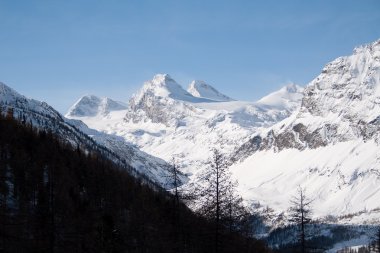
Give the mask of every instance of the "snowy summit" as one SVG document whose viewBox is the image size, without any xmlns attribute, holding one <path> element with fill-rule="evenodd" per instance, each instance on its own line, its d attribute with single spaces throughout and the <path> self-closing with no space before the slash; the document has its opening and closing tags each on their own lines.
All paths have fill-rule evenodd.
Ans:
<svg viewBox="0 0 380 253">
<path fill-rule="evenodd" d="M 133 97 L 134 103 L 138 103 L 146 96 L 153 96 L 157 97 L 168 98 L 190 102 L 196 102 L 197 100 L 189 93 L 185 90 L 168 74 L 156 74 L 152 80 L 145 82 L 143 86 Z"/>
<path fill-rule="evenodd" d="M 301 100 L 303 96 L 303 92 L 304 88 L 295 84 L 292 83 L 287 85 L 279 90 L 272 93 L 260 99 L 257 103 L 263 105 L 268 106 L 279 107 L 277 108 L 289 107 L 298 106 L 299 102 L 295 102 Z"/>
<path fill-rule="evenodd" d="M 195 97 L 204 98 L 216 101 L 233 101 L 233 99 L 221 93 L 213 87 L 203 81 L 197 80 L 193 80 L 190 84 L 187 90 L 187 91 Z"/>
<path fill-rule="evenodd" d="M 111 99 L 106 97 L 102 98 L 92 95 L 86 95 L 81 98 L 71 107 L 66 115 L 68 117 L 80 117 L 89 116 L 87 117 L 95 116 L 99 114 L 103 114 L 103 115 L 112 111 L 124 110 L 127 108 L 126 104 Z"/>
</svg>

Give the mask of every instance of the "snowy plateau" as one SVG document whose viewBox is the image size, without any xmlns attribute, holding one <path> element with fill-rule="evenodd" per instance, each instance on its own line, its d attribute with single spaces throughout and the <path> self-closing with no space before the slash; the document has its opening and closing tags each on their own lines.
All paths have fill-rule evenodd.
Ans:
<svg viewBox="0 0 380 253">
<path fill-rule="evenodd" d="M 279 214 L 286 214 L 291 197 L 295 195 L 298 186 L 305 187 L 308 197 L 313 199 L 313 214 L 316 219 L 345 224 L 373 224 L 379 222 L 380 214 L 380 132 L 380 39 L 370 44 L 357 47 L 351 56 L 341 57 L 327 64 L 320 75 L 303 88 L 293 83 L 254 102 L 247 102 L 235 100 L 221 93 L 204 81 L 193 81 L 186 90 L 167 74 L 157 74 L 151 81 L 147 81 L 139 91 L 131 97 L 127 104 L 113 101 L 114 106 L 105 106 L 111 99 L 92 96 L 85 96 L 79 99 L 66 114 L 67 118 L 81 120 L 90 127 L 106 134 L 120 137 L 145 152 L 169 162 L 174 156 L 183 172 L 193 181 L 198 171 L 206 166 L 211 153 L 211 148 L 218 148 L 228 157 L 233 175 L 239 182 L 239 191 L 247 203 L 264 208 L 269 207 Z"/>
</svg>

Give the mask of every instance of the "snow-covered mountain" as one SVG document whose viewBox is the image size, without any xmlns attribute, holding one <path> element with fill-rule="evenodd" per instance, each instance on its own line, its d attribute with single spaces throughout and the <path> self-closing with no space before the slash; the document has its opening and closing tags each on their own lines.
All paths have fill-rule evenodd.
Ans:
<svg viewBox="0 0 380 253">
<path fill-rule="evenodd" d="M 194 96 L 186 91 L 167 74 L 157 74 L 152 80 L 144 83 L 143 87 L 131 98 L 127 109 L 106 114 L 98 114 L 92 117 L 73 116 L 68 114 L 68 117 L 81 120 L 94 129 L 123 137 L 128 141 L 136 145 L 144 151 L 168 161 L 173 157 L 176 157 L 180 167 L 187 173 L 193 173 L 205 165 L 211 154 L 211 148 L 216 147 L 220 148 L 228 154 L 238 146 L 242 144 L 254 133 L 259 129 L 268 127 L 289 116 L 301 103 L 303 88 L 293 85 L 291 89 L 286 87 L 271 95 L 272 99 L 256 103 L 252 102 L 234 101 L 218 92 L 210 86 L 203 86 L 192 85 L 200 91 L 199 96 Z M 282 104 L 278 103 L 274 104 L 277 98 Z M 76 110 L 75 105 L 71 110 Z"/>
<path fill-rule="evenodd" d="M 203 81 L 199 80 L 195 80 L 190 83 L 190 84 L 187 90 L 187 91 L 195 97 L 205 98 L 216 101 L 232 101 L 233 99 L 221 93 L 213 87 Z"/>
<path fill-rule="evenodd" d="M 68 116 L 82 120 L 91 127 L 103 132 L 119 136 L 150 154 L 168 161 L 174 156 L 184 172 L 191 174 L 206 166 L 212 148 L 217 147 L 230 157 L 231 170 L 239 182 L 239 189 L 245 200 L 273 208 L 278 213 L 286 212 L 290 200 L 299 185 L 305 187 L 310 198 L 314 199 L 314 216 L 321 218 L 332 215 L 341 222 L 361 223 L 379 221 L 380 214 L 380 148 L 380 40 L 355 49 L 353 55 L 336 59 L 324 67 L 321 74 L 304 88 L 291 84 L 255 102 L 234 101 L 203 82 L 194 81 L 187 92 L 167 74 L 159 74 L 145 84 L 130 100 L 127 109 L 89 116 Z"/>
<path fill-rule="evenodd" d="M 325 66 L 320 75 L 305 88 L 301 107 L 286 119 L 254 136 L 236 150 L 231 157 L 234 162 L 232 169 L 240 184 L 240 189 L 245 199 L 258 201 L 279 211 L 285 211 L 289 206 L 289 200 L 295 192 L 298 185 L 305 187 L 310 198 L 314 199 L 314 216 L 321 217 L 330 215 L 341 216 L 343 221 L 357 223 L 380 221 L 379 207 L 380 193 L 380 39 L 374 43 L 356 48 L 351 56 L 338 58 Z"/>
<path fill-rule="evenodd" d="M 95 116 L 99 114 L 103 114 L 104 115 L 112 111 L 124 110 L 128 107 L 123 102 L 115 101 L 107 97 L 101 98 L 91 95 L 85 95 L 78 100 L 69 110 L 67 114 L 69 116 L 75 117 L 76 116 L 82 117 L 87 116 Z"/>
<path fill-rule="evenodd" d="M 0 82 L 0 110 L 3 114 L 12 112 L 15 118 L 26 124 L 30 124 L 41 129 L 50 131 L 62 137 L 62 139 L 75 146 L 79 146 L 87 151 L 96 150 L 129 170 L 133 175 L 145 178 L 164 186 L 169 175 L 168 167 L 171 166 L 163 160 L 152 156 L 146 153 L 141 151 L 127 142 L 122 138 L 115 135 L 109 135 L 89 128 L 82 122 L 77 120 L 67 119 L 46 103 L 24 97 L 9 87 Z M 102 105 L 107 104 L 112 106 L 107 108 L 120 109 L 118 106 L 114 107 L 107 99 L 100 100 Z M 187 181 L 186 176 L 181 176 L 183 182 Z M 77 103 L 77 106 L 82 106 L 82 103 Z"/>
<path fill-rule="evenodd" d="M 295 84 L 292 83 L 285 86 L 279 90 L 272 93 L 260 99 L 257 103 L 258 104 L 263 106 L 267 106 L 277 108 L 288 108 L 293 111 L 299 107 L 299 101 L 301 101 L 303 97 L 303 92 L 302 94 L 303 89 L 299 86 Z"/>
</svg>

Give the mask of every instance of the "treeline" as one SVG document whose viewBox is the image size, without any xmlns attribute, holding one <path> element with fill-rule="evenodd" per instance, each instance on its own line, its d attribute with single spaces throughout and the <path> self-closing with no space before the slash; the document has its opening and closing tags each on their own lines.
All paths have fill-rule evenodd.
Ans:
<svg viewBox="0 0 380 253">
<path fill-rule="evenodd" d="M 284 227 L 278 228 L 271 232 L 268 238 L 266 239 L 270 245 L 274 246 L 274 252 L 283 253 L 290 253 L 325 252 L 330 249 L 333 248 L 336 243 L 356 239 L 366 234 L 369 240 L 369 245 L 353 248 L 348 247 L 337 252 L 376 253 L 380 252 L 380 227 L 378 227 L 373 225 L 371 231 L 354 231 L 349 226 L 328 224 L 320 223 L 312 220 L 311 216 L 312 210 L 311 206 L 312 202 L 306 195 L 305 189 L 299 186 L 297 194 L 293 196 L 289 210 L 289 225 Z"/>
<path fill-rule="evenodd" d="M 168 252 L 234 252 L 269 252 L 262 242 L 236 232 L 220 228 L 217 249 L 215 245 L 215 223 L 195 214 L 184 205 L 173 200 L 174 197 L 163 190 L 157 189 L 153 190 L 143 182 L 95 152 L 84 152 L 79 148 L 74 148 L 50 132 L 38 131 L 31 126 L 17 121 L 10 115 L 0 117 L 0 252 Z"/>
<path fill-rule="evenodd" d="M 345 225 L 329 224 L 317 224 L 308 224 L 307 229 L 308 233 L 308 237 L 306 241 L 306 247 L 304 252 L 326 252 L 337 244 L 357 239 L 365 235 L 368 237 L 368 243 L 366 243 L 367 239 L 366 239 L 358 246 L 347 247 L 336 251 L 338 253 L 376 253 L 380 252 L 380 229 L 355 230 L 353 227 Z M 278 253 L 293 253 L 302 252 L 299 241 L 295 240 L 292 241 L 293 237 L 298 234 L 299 229 L 293 225 L 277 228 L 271 233 L 267 239 L 269 245 L 273 247 L 273 252 Z"/>
</svg>

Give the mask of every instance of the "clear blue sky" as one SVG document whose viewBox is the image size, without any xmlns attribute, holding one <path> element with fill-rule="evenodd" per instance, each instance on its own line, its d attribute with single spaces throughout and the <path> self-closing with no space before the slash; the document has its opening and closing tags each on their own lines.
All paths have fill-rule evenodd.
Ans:
<svg viewBox="0 0 380 253">
<path fill-rule="evenodd" d="M 83 94 L 102 95 L 125 101 L 147 80 L 157 73 L 168 73 L 185 87 L 193 79 L 203 79 L 227 95 L 242 100 L 255 100 L 289 82 L 305 85 L 315 77 L 326 63 L 339 56 L 351 54 L 354 46 L 380 39 L 380 0 L 275 1 L 201 0 L 182 1 L 178 0 L 134 0 L 33 0 L 0 0 L 0 80 L 27 96 L 46 101 L 63 113 L 70 105 Z"/>
</svg>

